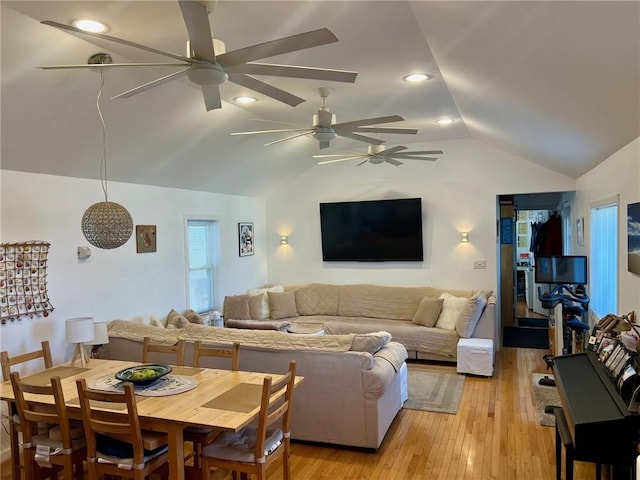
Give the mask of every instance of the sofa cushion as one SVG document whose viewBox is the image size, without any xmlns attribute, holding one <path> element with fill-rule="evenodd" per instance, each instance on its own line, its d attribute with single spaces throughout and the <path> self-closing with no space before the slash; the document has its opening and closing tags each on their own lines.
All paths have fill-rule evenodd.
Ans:
<svg viewBox="0 0 640 480">
<path fill-rule="evenodd" d="M 319 284 L 315 283 L 295 289 L 295 299 L 297 311 L 299 315 L 338 315 L 338 305 L 340 289 L 339 285 Z"/>
<path fill-rule="evenodd" d="M 252 320 L 263 320 L 269 318 L 269 317 L 265 315 L 263 308 L 264 299 L 267 297 L 265 293 L 254 295 L 248 295 L 248 299 L 249 315 Z"/>
<path fill-rule="evenodd" d="M 464 309 L 460 313 L 456 321 L 455 329 L 459 336 L 465 338 L 469 338 L 473 333 L 483 311 L 487 303 L 487 299 L 483 292 L 478 292 L 477 294 L 468 299 Z"/>
<path fill-rule="evenodd" d="M 204 324 L 204 319 L 196 312 L 192 309 L 187 309 L 183 314 L 183 315 L 190 323 L 203 324 Z"/>
<path fill-rule="evenodd" d="M 352 351 L 362 351 L 367 352 L 373 355 L 377 352 L 384 346 L 390 342 L 392 335 L 385 331 L 381 331 L 377 332 L 373 332 L 364 334 L 355 334 L 351 348 Z"/>
<path fill-rule="evenodd" d="M 259 320 L 261 319 L 270 318 L 270 310 L 268 297 L 266 292 L 284 292 L 284 287 L 281 285 L 273 285 L 275 286 L 261 288 L 249 289 L 246 292 L 249 296 L 262 295 L 262 303 L 261 308 L 259 312 L 254 312 L 254 316 L 250 318 Z"/>
<path fill-rule="evenodd" d="M 440 296 L 444 301 L 442 310 L 435 326 L 438 328 L 449 330 L 455 330 L 458 317 L 462 314 L 463 310 L 467 308 L 468 298 L 464 297 L 457 297 L 445 292 Z"/>
<path fill-rule="evenodd" d="M 223 314 L 226 319 L 241 319 L 246 320 L 251 319 L 249 311 L 249 295 L 236 295 L 234 296 L 226 296 L 224 300 L 223 309 Z"/>
<path fill-rule="evenodd" d="M 250 329 L 267 330 L 287 331 L 287 329 L 291 324 L 291 322 L 285 321 L 263 320 L 242 320 L 230 319 L 225 322 L 225 327 L 230 328 Z"/>
<path fill-rule="evenodd" d="M 176 311 L 173 308 L 169 313 L 167 317 L 167 327 L 179 328 L 183 328 L 190 323 L 188 319 L 181 315 Z"/>
<path fill-rule="evenodd" d="M 285 318 L 289 318 L 299 316 L 296 307 L 295 295 L 294 291 L 289 291 L 287 292 L 268 292 L 269 301 L 269 305 L 271 313 L 271 318 L 275 320 Z"/>
<path fill-rule="evenodd" d="M 436 324 L 442 309 L 444 301 L 443 299 L 439 298 L 424 297 L 421 301 L 411 321 L 415 324 L 428 327 L 432 327 Z"/>
<path fill-rule="evenodd" d="M 427 287 L 393 287 L 364 284 L 357 285 L 341 285 L 338 312 L 339 316 L 379 318 L 397 320 L 412 320 L 420 302 L 427 292 Z"/>
<path fill-rule="evenodd" d="M 173 329 L 159 328 L 145 324 L 122 320 L 114 320 L 108 323 L 108 334 L 110 337 L 125 338 L 140 342 L 143 342 L 145 336 L 151 337 L 152 343 L 162 345 L 175 345 L 178 341 L 178 336 L 182 329 Z M 201 326 L 203 329 L 208 327 Z"/>
</svg>

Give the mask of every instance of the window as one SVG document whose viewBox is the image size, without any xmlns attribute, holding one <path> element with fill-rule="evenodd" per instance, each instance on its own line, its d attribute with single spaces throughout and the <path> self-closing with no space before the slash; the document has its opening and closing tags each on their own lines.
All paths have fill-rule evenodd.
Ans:
<svg viewBox="0 0 640 480">
<path fill-rule="evenodd" d="M 591 205 L 590 252 L 590 308 L 601 318 L 610 313 L 617 313 L 618 306 L 618 201 L 617 196 Z"/>
<path fill-rule="evenodd" d="M 213 310 L 215 306 L 215 279 L 218 245 L 218 224 L 216 220 L 187 219 L 187 275 L 188 307 L 199 313 Z"/>
</svg>

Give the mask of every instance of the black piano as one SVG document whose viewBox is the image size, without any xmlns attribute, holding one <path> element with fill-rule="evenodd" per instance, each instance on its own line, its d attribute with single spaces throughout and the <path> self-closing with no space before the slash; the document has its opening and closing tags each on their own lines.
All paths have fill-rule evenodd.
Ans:
<svg viewBox="0 0 640 480">
<path fill-rule="evenodd" d="M 614 478 L 635 479 L 635 468 L 640 428 L 640 415 L 628 411 L 629 397 L 628 392 L 618 390 L 606 367 L 599 361 L 595 352 L 587 351 L 583 353 L 555 357 L 553 369 L 564 415 L 572 438 L 575 450 L 581 452 L 581 458 L 587 458 L 592 462 L 611 466 Z"/>
</svg>

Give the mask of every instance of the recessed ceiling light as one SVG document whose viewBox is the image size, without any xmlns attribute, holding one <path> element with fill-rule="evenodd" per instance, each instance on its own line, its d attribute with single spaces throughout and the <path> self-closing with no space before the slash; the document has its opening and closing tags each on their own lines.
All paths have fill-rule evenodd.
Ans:
<svg viewBox="0 0 640 480">
<path fill-rule="evenodd" d="M 410 74 L 403 77 L 403 80 L 407 82 L 414 83 L 418 83 L 424 81 L 425 81 L 431 78 L 432 77 L 424 73 L 413 73 L 415 74 Z"/>
<path fill-rule="evenodd" d="M 249 96 L 237 96 L 239 97 L 235 97 L 234 100 L 235 102 L 243 104 L 248 103 L 252 103 L 257 101 L 257 99 L 253 97 Z"/>
<path fill-rule="evenodd" d="M 450 118 L 441 118 L 443 119 L 436 120 L 435 123 L 442 126 L 450 125 L 450 124 L 454 123 L 454 120 Z"/>
<path fill-rule="evenodd" d="M 81 30 L 93 33 L 102 33 L 107 31 L 108 29 L 107 25 L 101 22 L 93 20 L 87 19 L 80 19 L 72 22 L 73 26 Z"/>
</svg>

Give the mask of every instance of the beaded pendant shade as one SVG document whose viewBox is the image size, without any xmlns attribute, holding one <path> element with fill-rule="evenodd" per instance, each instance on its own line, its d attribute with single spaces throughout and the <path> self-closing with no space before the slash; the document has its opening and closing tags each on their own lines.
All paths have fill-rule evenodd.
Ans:
<svg viewBox="0 0 640 480">
<path fill-rule="evenodd" d="M 101 75 L 101 85 L 96 104 L 102 126 L 103 148 L 101 166 L 101 181 L 105 200 L 91 205 L 85 212 L 82 218 L 81 227 L 83 234 L 89 243 L 100 249 L 112 249 L 120 247 L 128 241 L 133 231 L 133 221 L 129 212 L 120 204 L 108 201 L 107 192 L 106 127 L 100 106 L 101 97 L 104 84 L 104 69 L 100 69 Z M 105 54 L 96 54 L 89 59 L 89 63 L 111 63 L 111 58 Z"/>
</svg>

